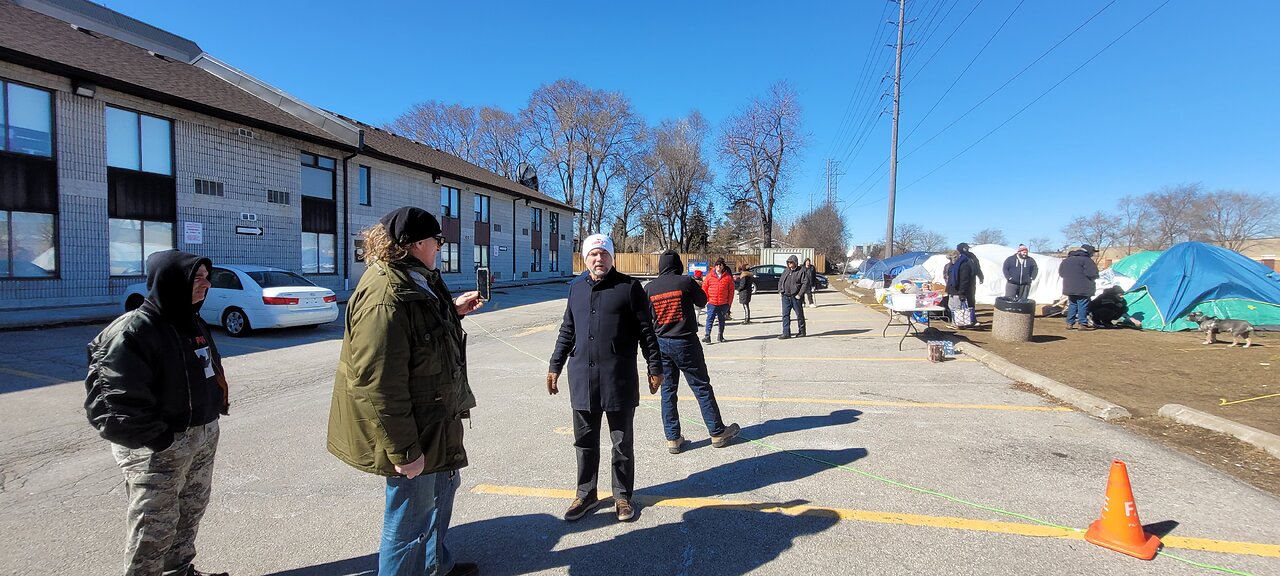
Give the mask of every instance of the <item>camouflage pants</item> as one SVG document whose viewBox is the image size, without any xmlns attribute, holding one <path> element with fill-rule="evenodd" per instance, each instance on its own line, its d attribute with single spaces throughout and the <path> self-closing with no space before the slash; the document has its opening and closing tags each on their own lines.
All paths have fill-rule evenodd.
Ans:
<svg viewBox="0 0 1280 576">
<path fill-rule="evenodd" d="M 125 576 L 184 574 L 196 555 L 195 542 L 199 523 L 210 497 L 213 466 L 219 435 L 217 420 L 202 426 L 195 426 L 177 434 L 172 445 L 159 453 L 146 448 L 132 449 L 113 444 L 112 452 L 125 477 L 129 502 L 127 514 L 127 537 L 125 549 Z"/>
</svg>

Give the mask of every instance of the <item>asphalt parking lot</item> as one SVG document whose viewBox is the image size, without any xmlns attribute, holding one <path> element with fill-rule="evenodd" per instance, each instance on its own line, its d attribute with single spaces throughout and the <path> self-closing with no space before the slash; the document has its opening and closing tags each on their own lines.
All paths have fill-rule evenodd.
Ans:
<svg viewBox="0 0 1280 576">
<path fill-rule="evenodd" d="M 559 519 L 573 495 L 574 466 L 568 397 L 546 395 L 543 377 L 564 305 L 565 285 L 502 289 L 482 312 L 468 317 L 470 378 L 480 403 L 466 434 L 471 466 L 464 470 L 450 539 L 459 558 L 479 563 L 483 574 L 1043 574 L 1219 574 L 1198 564 L 1253 574 L 1280 574 L 1280 501 L 1197 462 L 1082 413 L 1049 403 L 967 358 L 931 364 L 920 340 L 881 337 L 885 318 L 835 292 L 819 293 L 806 338 L 779 341 L 779 307 L 774 295 L 757 294 L 752 325 L 729 324 L 726 341 L 706 348 L 712 379 L 725 419 L 743 425 L 742 440 L 724 449 L 711 448 L 688 390 L 680 402 L 691 447 L 678 456 L 666 453 L 656 397 L 645 395 L 636 416 L 637 520 L 620 525 L 606 507 L 574 524 Z M 323 449 L 329 399 L 341 335 L 340 322 L 311 331 L 286 330 L 233 339 L 217 333 L 233 388 L 232 415 L 224 419 L 212 502 L 201 528 L 197 566 L 237 574 L 316 575 L 373 573 L 381 520 L 382 482 L 342 465 Z M 0 333 L 0 572 L 10 574 L 96 574 L 116 572 L 122 544 L 124 497 L 119 471 L 83 416 L 84 345 L 101 326 Z M 1084 542 L 1082 529 L 1099 516 L 1111 460 L 1127 462 L 1141 520 L 1164 535 L 1165 549 L 1154 561 L 1143 562 Z"/>
</svg>

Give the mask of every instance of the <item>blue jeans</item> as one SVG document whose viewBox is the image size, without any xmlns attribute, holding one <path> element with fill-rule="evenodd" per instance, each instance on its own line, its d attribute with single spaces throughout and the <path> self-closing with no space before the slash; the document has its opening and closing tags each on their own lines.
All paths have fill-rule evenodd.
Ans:
<svg viewBox="0 0 1280 576">
<path fill-rule="evenodd" d="M 1069 296 L 1069 301 L 1066 316 L 1066 322 L 1069 327 L 1078 322 L 1082 326 L 1088 325 L 1088 307 L 1090 296 Z"/>
<path fill-rule="evenodd" d="M 805 317 L 800 298 L 788 295 L 782 295 L 783 316 L 782 327 L 782 335 L 790 337 L 791 333 L 790 327 L 792 311 L 796 314 L 799 333 L 805 333 L 806 329 Z"/>
<path fill-rule="evenodd" d="M 725 323 L 725 317 L 731 304 L 716 305 L 708 303 L 706 306 L 706 312 L 707 318 L 705 336 L 710 339 L 713 324 L 719 321 L 719 328 L 718 337 L 723 338 Z"/>
<path fill-rule="evenodd" d="M 444 542 L 451 516 L 455 492 L 460 484 L 460 474 L 456 471 L 420 475 L 412 479 L 400 476 L 386 478 L 386 504 L 379 556 L 378 575 L 383 576 L 442 576 L 453 569 L 454 561 Z"/>
<path fill-rule="evenodd" d="M 709 379 L 709 375 L 701 344 L 697 340 L 695 335 L 682 338 L 658 338 L 664 378 L 661 390 L 662 416 L 667 440 L 675 440 L 681 436 L 679 415 L 677 405 L 677 388 L 681 371 L 685 376 L 686 382 L 697 400 L 706 426 L 710 435 L 717 436 L 723 433 L 725 429 Z"/>
</svg>

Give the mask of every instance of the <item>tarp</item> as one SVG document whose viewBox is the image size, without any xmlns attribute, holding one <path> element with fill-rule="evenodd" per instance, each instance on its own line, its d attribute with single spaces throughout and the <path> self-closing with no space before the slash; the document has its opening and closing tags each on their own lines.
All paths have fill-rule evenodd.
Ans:
<svg viewBox="0 0 1280 576">
<path fill-rule="evenodd" d="M 933 276 L 923 264 L 918 264 L 904 270 L 894 277 L 892 283 L 897 284 L 906 281 L 912 281 L 919 280 L 933 282 Z"/>
<path fill-rule="evenodd" d="M 867 273 L 868 269 L 876 264 L 880 262 L 880 259 L 872 258 L 868 258 L 861 263 L 858 268 L 858 272 L 860 277 L 864 278 L 868 278 Z"/>
<path fill-rule="evenodd" d="M 866 269 L 863 274 L 864 278 L 877 279 L 881 279 L 886 275 L 895 275 L 908 268 L 923 263 L 933 254 L 925 252 L 908 252 L 902 254 L 878 261 Z"/>
<path fill-rule="evenodd" d="M 1228 249 L 1197 242 L 1187 242 L 1173 246 L 1158 257 L 1125 296 L 1130 315 L 1141 320 L 1143 329 L 1165 331 L 1196 329 L 1196 324 L 1185 319 L 1187 315 L 1196 311 L 1215 317 L 1245 320 L 1256 326 L 1280 324 L 1280 275 L 1260 263 Z"/>
<path fill-rule="evenodd" d="M 986 244 L 971 247 L 970 252 L 976 256 L 983 273 L 984 279 L 977 287 L 975 297 L 979 304 L 994 304 L 995 298 L 1005 296 L 1006 281 L 1003 275 L 1003 262 L 1016 252 L 1016 248 L 992 244 Z M 1062 283 L 1058 270 L 1062 260 L 1058 258 L 1030 252 L 1029 256 L 1036 260 L 1038 268 L 1038 278 L 1032 283 L 1029 298 L 1041 304 L 1052 303 L 1062 296 Z M 943 271 L 948 261 L 945 255 L 938 254 L 930 257 L 921 264 L 929 274 L 932 281 L 938 283 L 945 283 Z"/>
<path fill-rule="evenodd" d="M 1142 276 L 1159 257 L 1164 251 L 1142 251 L 1130 255 L 1120 260 L 1113 263 L 1110 269 L 1116 274 L 1130 278 L 1135 280 Z"/>
</svg>

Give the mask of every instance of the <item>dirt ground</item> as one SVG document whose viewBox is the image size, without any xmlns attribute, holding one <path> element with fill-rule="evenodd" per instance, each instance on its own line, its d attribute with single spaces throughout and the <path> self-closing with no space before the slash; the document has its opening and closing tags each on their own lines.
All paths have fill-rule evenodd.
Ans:
<svg viewBox="0 0 1280 576">
<path fill-rule="evenodd" d="M 1127 329 L 1067 331 L 1063 317 L 1036 317 L 1032 342 L 1010 343 L 993 340 L 990 330 L 993 309 L 981 305 L 977 313 L 980 328 L 963 330 L 941 329 L 961 341 L 970 341 L 1018 365 L 1127 408 L 1135 416 L 1119 425 L 1161 442 L 1280 497 L 1280 459 L 1232 437 L 1182 425 L 1156 415 L 1163 404 L 1180 404 L 1272 433 L 1280 434 L 1280 396 L 1260 397 L 1280 393 L 1280 333 L 1259 333 L 1250 349 L 1229 348 L 1227 343 L 1203 346 L 1204 333 L 1192 332 L 1165 333 Z M 869 296 L 858 299 L 865 304 L 875 304 Z M 833 282 L 833 288 L 843 289 L 846 284 Z"/>
</svg>

